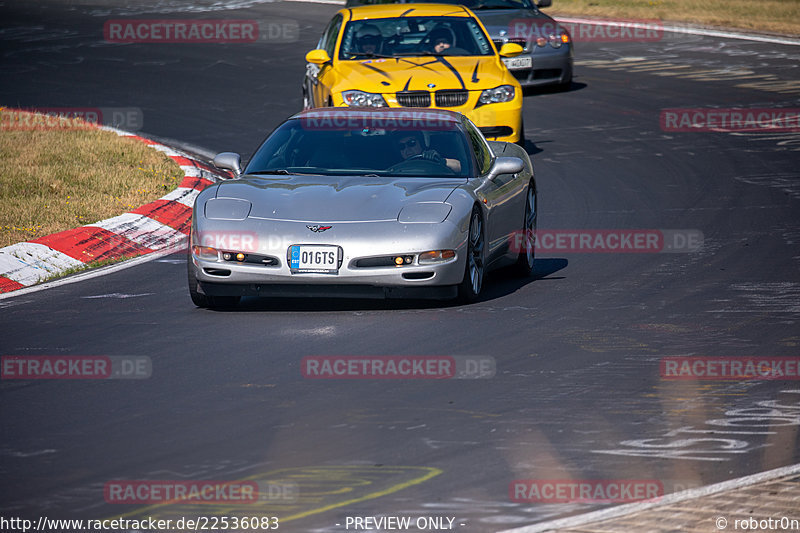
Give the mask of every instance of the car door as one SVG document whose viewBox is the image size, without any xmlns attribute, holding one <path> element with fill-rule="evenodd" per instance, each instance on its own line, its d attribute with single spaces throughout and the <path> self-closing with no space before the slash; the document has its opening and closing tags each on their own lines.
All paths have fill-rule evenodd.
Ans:
<svg viewBox="0 0 800 533">
<path fill-rule="evenodd" d="M 502 259 L 509 249 L 509 245 L 515 231 L 520 229 L 524 214 L 518 216 L 520 199 L 524 200 L 523 188 L 517 176 L 512 174 L 501 174 L 490 180 L 486 178 L 480 189 L 485 201 L 484 204 L 487 209 L 487 220 L 485 220 L 486 238 L 488 245 L 487 262 L 489 263 Z M 479 174 L 486 176 L 490 170 L 494 159 L 494 155 L 485 139 L 480 133 L 477 127 L 465 118 L 465 123 L 475 157 Z"/>
<path fill-rule="evenodd" d="M 333 18 L 324 32 L 316 48 L 325 49 L 332 61 L 320 66 L 310 64 L 307 65 L 307 77 L 310 81 L 309 88 L 313 107 L 323 107 L 329 105 L 330 97 L 335 74 L 333 71 L 337 58 L 334 57 L 336 44 L 342 25 L 343 18 L 341 14 L 337 14 Z"/>
</svg>

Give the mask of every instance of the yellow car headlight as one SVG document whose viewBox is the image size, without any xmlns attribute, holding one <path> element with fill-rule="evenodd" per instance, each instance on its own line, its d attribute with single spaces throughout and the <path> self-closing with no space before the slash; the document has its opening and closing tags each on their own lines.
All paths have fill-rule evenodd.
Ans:
<svg viewBox="0 0 800 533">
<path fill-rule="evenodd" d="M 382 95 L 356 90 L 343 91 L 342 95 L 344 102 L 347 106 L 358 107 L 388 107 Z"/>
<path fill-rule="evenodd" d="M 515 88 L 511 85 L 503 85 L 495 88 L 483 90 L 478 101 L 478 106 L 485 105 L 493 103 L 508 102 L 513 100 L 515 95 Z"/>
</svg>

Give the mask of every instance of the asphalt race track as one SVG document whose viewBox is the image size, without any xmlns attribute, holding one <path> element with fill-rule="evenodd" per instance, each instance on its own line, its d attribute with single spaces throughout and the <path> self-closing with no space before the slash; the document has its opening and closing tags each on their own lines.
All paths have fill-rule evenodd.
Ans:
<svg viewBox="0 0 800 533">
<path fill-rule="evenodd" d="M 539 252 L 535 279 L 523 281 L 502 271 L 490 276 L 479 303 L 463 306 L 431 302 L 352 300 L 245 300 L 236 311 L 195 309 L 187 293 L 185 253 L 160 258 L 85 281 L 0 299 L 0 355 L 149 356 L 153 375 L 143 380 L 0 380 L 0 512 L 2 516 L 99 519 L 111 517 L 278 516 L 282 531 L 344 532 L 348 516 L 450 517 L 460 532 L 490 532 L 600 508 L 600 503 L 515 502 L 508 488 L 519 479 L 656 479 L 668 493 L 800 462 L 800 383 L 795 380 L 672 380 L 661 377 L 662 357 L 798 357 L 800 348 L 800 132 L 664 131 L 661 111 L 676 108 L 798 108 L 800 100 L 800 47 L 743 40 L 668 34 L 653 42 L 578 42 L 575 82 L 569 92 L 533 91 L 524 100 L 527 148 L 534 161 L 539 188 L 540 230 L 689 230 L 704 237 L 700 250 L 686 253 L 613 253 Z M 30 2 L 0 1 L 0 104 L 11 107 L 131 108 L 141 110 L 141 134 L 202 152 L 238 151 L 247 157 L 276 125 L 300 108 L 304 59 L 337 7 L 319 4 L 239 2 L 241 9 L 176 9 L 167 2 Z M 311 355 L 489 356 L 497 362 L 494 378 L 447 380 L 315 380 L 302 377 L 300 360 Z M 109 18 L 253 18 L 263 25 L 280 20 L 296 30 L 247 44 L 116 44 L 103 41 L 103 25 Z M 112 480 L 250 480 L 291 491 L 259 503 L 128 505 L 108 503 L 103 491 Z"/>
</svg>

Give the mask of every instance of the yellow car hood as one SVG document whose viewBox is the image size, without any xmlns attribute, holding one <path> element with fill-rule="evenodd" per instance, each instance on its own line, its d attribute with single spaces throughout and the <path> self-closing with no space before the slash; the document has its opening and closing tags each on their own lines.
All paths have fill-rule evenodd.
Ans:
<svg viewBox="0 0 800 533">
<path fill-rule="evenodd" d="M 457 89 L 478 90 L 489 89 L 505 84 L 515 84 L 513 78 L 495 56 L 423 56 L 421 57 L 382 58 L 354 61 L 340 61 L 335 65 L 341 80 L 335 92 L 352 89 L 382 94 L 417 90 L 434 91 L 444 89 Z"/>
</svg>

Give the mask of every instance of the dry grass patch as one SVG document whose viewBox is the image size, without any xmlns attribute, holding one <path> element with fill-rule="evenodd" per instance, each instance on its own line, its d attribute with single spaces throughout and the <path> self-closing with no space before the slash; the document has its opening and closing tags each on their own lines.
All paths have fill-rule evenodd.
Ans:
<svg viewBox="0 0 800 533">
<path fill-rule="evenodd" d="M 170 158 L 135 139 L 125 138 L 72 119 L 59 122 L 36 120 L 32 114 L 7 109 L 0 111 L 0 247 L 95 222 L 121 214 L 157 199 L 177 187 L 183 177 L 180 167 Z M 21 123 L 40 127 L 18 127 Z"/>
<path fill-rule="evenodd" d="M 761 0 L 756 2 L 746 0 L 553 0 L 553 7 L 543 9 L 547 14 L 557 16 L 578 15 L 608 18 L 637 19 L 655 19 L 667 22 L 685 22 L 729 28 L 734 28 L 767 33 L 779 33 L 793 35 L 800 35 L 800 0 Z"/>
</svg>

